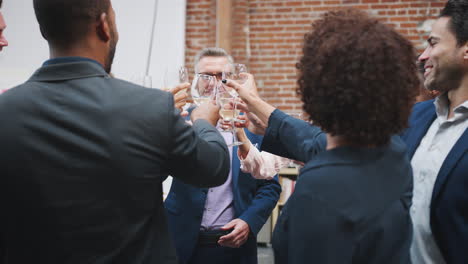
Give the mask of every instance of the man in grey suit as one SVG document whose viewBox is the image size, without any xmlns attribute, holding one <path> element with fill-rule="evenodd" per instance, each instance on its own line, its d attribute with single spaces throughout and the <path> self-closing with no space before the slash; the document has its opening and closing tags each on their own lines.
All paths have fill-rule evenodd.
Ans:
<svg viewBox="0 0 468 264">
<path fill-rule="evenodd" d="M 4 93 L 0 98 L 0 147 L 0 233 L 6 247 L 5 263 L 126 263 L 176 263 L 175 251 L 168 234 L 162 200 L 162 182 L 169 174 L 187 183 L 200 187 L 210 187 L 222 184 L 226 179 L 229 169 L 229 154 L 223 138 L 213 126 L 219 118 L 217 106 L 207 104 L 196 109 L 191 116 L 194 126 L 188 126 L 175 109 L 172 94 L 158 90 L 144 88 L 109 76 L 113 56 L 118 38 L 115 21 L 115 15 L 109 0 L 34 0 L 34 7 L 42 34 L 49 44 L 51 58 L 23 84 Z"/>
</svg>

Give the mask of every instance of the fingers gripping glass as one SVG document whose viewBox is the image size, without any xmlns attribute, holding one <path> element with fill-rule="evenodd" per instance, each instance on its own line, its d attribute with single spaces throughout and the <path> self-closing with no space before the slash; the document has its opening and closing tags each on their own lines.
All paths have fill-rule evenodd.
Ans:
<svg viewBox="0 0 468 264">
<path fill-rule="evenodd" d="M 213 100 L 215 94 L 217 81 L 213 76 L 201 74 L 197 74 L 194 79 L 191 86 L 190 94 L 194 102 L 197 106 L 210 101 Z"/>
<path fill-rule="evenodd" d="M 234 96 L 221 86 L 220 86 L 218 90 L 216 98 L 218 106 L 220 107 L 219 113 L 222 118 L 223 123 L 229 123 L 229 129 L 228 131 L 232 133 L 233 138 L 233 142 L 227 146 L 236 146 L 241 145 L 244 143 L 237 140 L 236 133 L 236 129 L 234 124 L 238 119 L 240 112 L 236 107 L 238 98 Z"/>
<path fill-rule="evenodd" d="M 243 64 L 226 64 L 223 69 L 223 79 L 228 79 L 233 80 L 239 83 L 239 84 L 243 84 L 246 80 L 245 76 L 242 76 L 241 73 L 246 73 L 247 71 L 247 67 Z M 238 100 L 239 96 L 236 90 L 226 85 L 222 84 L 221 88 L 225 90 Z M 237 122 L 241 123 L 245 123 L 245 120 L 239 119 L 236 117 L 234 121 Z"/>
</svg>

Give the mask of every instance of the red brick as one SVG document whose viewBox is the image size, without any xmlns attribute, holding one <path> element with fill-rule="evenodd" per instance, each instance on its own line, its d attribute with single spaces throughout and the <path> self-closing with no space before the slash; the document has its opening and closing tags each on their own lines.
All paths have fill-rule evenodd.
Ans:
<svg viewBox="0 0 468 264">
<path fill-rule="evenodd" d="M 302 43 L 304 34 L 310 30 L 312 21 L 318 18 L 323 12 L 348 7 L 371 11 L 381 21 L 393 27 L 412 41 L 420 52 L 424 39 L 416 29 L 419 22 L 429 18 L 436 17 L 447 1 L 445 0 L 321 0 L 233 0 L 233 6 L 234 22 L 232 35 L 233 39 L 233 49 L 232 54 L 235 60 L 245 62 L 260 84 L 259 88 L 260 94 L 269 102 L 283 110 L 301 110 L 301 104 L 295 92 L 297 71 L 295 66 L 302 53 Z M 216 0 L 187 0 L 186 45 L 186 63 L 190 68 L 194 54 L 204 47 L 215 45 L 216 35 Z M 246 57 L 246 36 L 243 30 L 243 26 L 250 26 L 250 38 L 251 58 Z"/>
</svg>

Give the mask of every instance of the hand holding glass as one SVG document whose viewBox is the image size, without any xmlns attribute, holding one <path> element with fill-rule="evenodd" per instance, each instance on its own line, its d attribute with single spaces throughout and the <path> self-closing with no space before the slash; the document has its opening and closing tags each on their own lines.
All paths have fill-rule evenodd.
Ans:
<svg viewBox="0 0 468 264">
<path fill-rule="evenodd" d="M 238 146 L 244 143 L 238 141 L 236 135 L 236 129 L 234 123 L 239 115 L 240 111 L 236 109 L 236 101 L 239 99 L 235 96 L 234 96 L 221 86 L 220 86 L 216 95 L 217 103 L 220 108 L 219 113 L 224 123 L 230 123 L 229 130 L 232 134 L 233 138 L 233 142 L 228 146 Z"/>
<path fill-rule="evenodd" d="M 190 90 L 190 94 L 194 102 L 198 106 L 209 101 L 213 100 L 215 95 L 217 82 L 215 77 L 209 75 L 201 74 L 197 74 L 194 79 Z"/>
</svg>

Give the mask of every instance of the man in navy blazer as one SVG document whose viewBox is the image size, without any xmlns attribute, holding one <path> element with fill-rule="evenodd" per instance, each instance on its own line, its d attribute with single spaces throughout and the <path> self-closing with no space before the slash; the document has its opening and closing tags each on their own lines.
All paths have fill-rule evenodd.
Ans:
<svg viewBox="0 0 468 264">
<path fill-rule="evenodd" d="M 424 263 L 466 263 L 468 256 L 467 250 L 468 240 L 468 88 L 468 0 L 449 0 L 434 24 L 428 40 L 428 46 L 418 60 L 424 65 L 424 84 L 427 89 L 438 91 L 442 94 L 434 100 L 423 102 L 416 105 L 411 116 L 409 127 L 402 136 L 406 143 L 413 168 L 414 180 L 413 202 L 411 212 L 414 234 L 411 250 L 411 256 L 413 264 Z"/>
<path fill-rule="evenodd" d="M 233 147 L 231 153 L 231 173 L 224 185 L 214 188 L 199 188 L 188 185 L 174 178 L 169 194 L 164 204 L 167 212 L 169 229 L 172 236 L 180 263 L 215 263 L 252 264 L 257 263 L 257 253 L 256 236 L 270 215 L 279 198 L 281 188 L 276 178 L 272 180 L 258 180 L 240 170 L 240 162 L 237 156 L 237 147 Z M 232 59 L 224 50 L 217 48 L 208 48 L 200 52 L 195 59 L 195 70 L 197 74 L 216 76 L 219 81 L 225 64 L 232 63 Z M 262 137 L 246 131 L 248 137 L 253 145 L 261 143 Z M 225 137 L 231 133 L 222 133 Z"/>
</svg>

